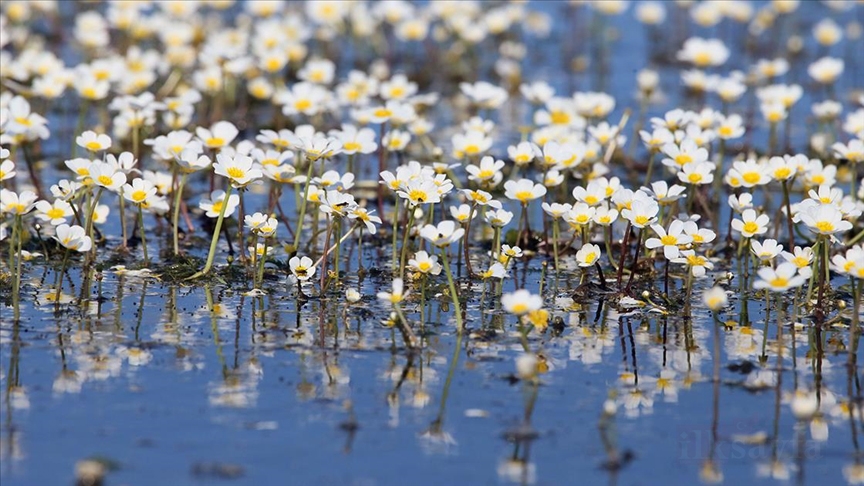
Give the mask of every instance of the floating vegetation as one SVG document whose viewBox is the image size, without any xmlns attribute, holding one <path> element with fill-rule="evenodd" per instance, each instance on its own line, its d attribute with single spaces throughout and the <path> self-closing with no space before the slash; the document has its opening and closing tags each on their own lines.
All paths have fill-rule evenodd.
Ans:
<svg viewBox="0 0 864 486">
<path fill-rule="evenodd" d="M 286 460 L 293 480 L 302 483 L 565 482 L 575 474 L 582 482 L 745 483 L 762 480 L 864 484 L 860 338 L 864 273 L 864 95 L 860 1 L 474 2 L 205 0 L 73 2 L 7 0 L 0 10 L 0 380 L 3 384 L 0 460 L 4 484 L 47 484 L 174 483 L 214 478 L 263 484 L 284 481 Z"/>
</svg>

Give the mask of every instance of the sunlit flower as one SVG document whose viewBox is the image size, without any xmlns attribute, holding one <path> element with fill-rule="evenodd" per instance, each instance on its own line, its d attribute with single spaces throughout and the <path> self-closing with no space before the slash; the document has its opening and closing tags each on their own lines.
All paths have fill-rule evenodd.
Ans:
<svg viewBox="0 0 864 486">
<path fill-rule="evenodd" d="M 409 268 L 416 272 L 424 274 L 439 275 L 442 269 L 441 265 L 438 262 L 437 256 L 430 256 L 426 251 L 418 251 L 413 258 L 409 259 L 408 264 Z"/>
<path fill-rule="evenodd" d="M 217 218 L 222 210 L 222 207 L 225 202 L 225 191 L 217 190 L 211 193 L 209 199 L 202 199 L 199 204 L 199 208 L 206 212 L 206 216 L 210 218 Z M 228 199 L 227 206 L 225 209 L 224 217 L 230 217 L 239 204 L 239 195 L 233 193 Z"/>
<path fill-rule="evenodd" d="M 768 267 L 763 267 L 758 270 L 759 279 L 756 280 L 753 285 L 753 289 L 767 289 L 776 292 L 781 292 L 791 288 L 798 287 L 806 283 L 810 275 L 810 272 L 801 272 L 806 269 L 800 269 L 793 264 L 788 262 L 783 262 L 775 269 Z"/>
<path fill-rule="evenodd" d="M 76 138 L 76 144 L 92 152 L 99 152 L 107 149 L 111 147 L 111 138 L 105 134 L 97 134 L 92 131 L 85 131 Z"/>
<path fill-rule="evenodd" d="M 238 154 L 232 157 L 222 153 L 216 155 L 217 161 L 213 166 L 214 173 L 228 178 L 235 187 L 241 187 L 246 185 L 255 180 L 260 179 L 263 175 L 260 169 L 254 168 L 254 163 L 252 158 L 246 155 Z"/>
<path fill-rule="evenodd" d="M 67 218 L 73 217 L 74 213 L 72 206 L 67 202 L 62 199 L 56 199 L 53 203 L 43 200 L 35 202 L 35 208 L 38 212 L 35 216 L 41 220 L 55 226 L 65 223 Z"/>
<path fill-rule="evenodd" d="M 529 290 L 521 289 L 514 292 L 502 295 L 501 300 L 502 307 L 506 312 L 520 316 L 529 312 L 539 310 L 543 304 L 542 296 L 532 294 Z"/>
<path fill-rule="evenodd" d="M 589 267 L 594 265 L 601 256 L 601 251 L 598 245 L 587 243 L 582 246 L 577 252 L 575 256 L 579 266 L 582 267 Z"/>
<path fill-rule="evenodd" d="M 756 235 L 760 235 L 766 233 L 768 229 L 767 226 L 770 220 L 769 216 L 764 214 L 759 215 L 752 209 L 746 209 L 741 214 L 741 219 L 732 219 L 731 226 L 734 231 L 741 233 L 742 237 L 750 238 Z"/>
<path fill-rule="evenodd" d="M 62 224 L 56 227 L 54 239 L 60 243 L 64 247 L 70 250 L 84 253 L 90 250 L 92 246 L 92 241 L 90 237 L 86 236 L 86 232 L 83 227 L 76 225 L 70 226 L 66 224 Z"/>
<path fill-rule="evenodd" d="M 400 278 L 394 278 L 392 284 L 392 292 L 379 292 L 377 296 L 379 300 L 389 303 L 392 305 L 398 305 L 407 295 L 407 293 L 403 294 L 403 280 Z"/>
<path fill-rule="evenodd" d="M 783 251 L 783 245 L 778 244 L 777 240 L 771 239 L 767 239 L 761 242 L 754 239 L 750 241 L 750 250 L 761 262 L 770 262 Z"/>
<path fill-rule="evenodd" d="M 435 225 L 429 224 L 423 227 L 420 232 L 420 236 L 435 246 L 440 247 L 448 246 L 462 238 L 464 234 L 465 230 L 457 225 L 454 221 L 446 220 Z"/>
<path fill-rule="evenodd" d="M 505 197 L 526 204 L 531 200 L 539 198 L 546 194 L 547 188 L 541 184 L 536 184 L 529 179 L 522 179 L 518 181 L 511 180 L 504 183 L 505 192 Z"/>
<path fill-rule="evenodd" d="M 661 226 L 656 224 L 651 225 L 651 229 L 657 234 L 657 238 L 648 238 L 645 242 L 645 247 L 649 249 L 654 249 L 662 246 L 665 258 L 671 260 L 679 257 L 679 245 L 685 245 L 692 242 L 692 237 L 684 233 L 684 222 L 680 220 L 674 220 L 670 225 L 668 231 Z"/>
<path fill-rule="evenodd" d="M 715 286 L 703 292 L 702 299 L 704 304 L 713 311 L 717 311 L 724 308 L 728 303 L 728 298 L 725 290 L 721 287 Z"/>
<path fill-rule="evenodd" d="M 297 280 L 302 282 L 308 280 L 315 275 L 316 269 L 311 258 L 304 256 L 303 257 L 295 256 L 289 260 L 289 268 L 292 274 Z"/>
</svg>

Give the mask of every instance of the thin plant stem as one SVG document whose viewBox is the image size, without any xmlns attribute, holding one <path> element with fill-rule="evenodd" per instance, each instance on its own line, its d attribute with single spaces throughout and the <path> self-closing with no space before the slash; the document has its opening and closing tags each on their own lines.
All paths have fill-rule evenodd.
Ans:
<svg viewBox="0 0 864 486">
<path fill-rule="evenodd" d="M 206 275 L 210 272 L 215 257 L 216 247 L 218 243 L 225 214 L 233 187 L 233 186 L 229 184 L 226 190 L 214 230 L 213 237 L 212 237 L 207 260 L 203 269 L 186 279 L 191 280 Z"/>
<path fill-rule="evenodd" d="M 172 218 L 173 234 L 173 248 L 175 257 L 180 255 L 179 247 L 179 217 L 182 194 L 187 180 L 188 174 L 184 173 L 181 177 L 178 188 L 176 190 L 173 212 Z"/>
<path fill-rule="evenodd" d="M 415 208 L 408 207 L 409 217 L 408 226 L 404 230 L 401 252 L 399 272 L 400 278 L 404 278 L 404 271 L 406 262 L 406 258 L 408 243 L 409 235 L 413 226 L 415 218 Z M 394 233 L 395 236 L 395 230 Z M 395 246 L 394 249 L 395 252 Z"/>
<path fill-rule="evenodd" d="M 449 288 L 454 306 L 457 323 L 457 331 L 460 336 L 464 328 L 461 312 L 461 308 L 459 299 L 447 256 L 447 249 L 442 247 L 441 252 L 443 265 L 448 279 Z"/>
<path fill-rule="evenodd" d="M 144 260 L 145 265 L 149 263 L 148 252 L 147 248 L 145 226 L 144 227 L 143 207 L 139 203 L 138 208 L 138 220 L 143 252 Z"/>
<path fill-rule="evenodd" d="M 297 250 L 300 240 L 300 236 L 302 232 L 303 224 L 307 208 L 309 190 L 311 182 L 311 177 L 314 165 L 314 161 L 310 160 L 307 170 L 306 179 L 303 193 L 303 197 L 300 203 L 300 211 L 297 222 L 297 232 L 295 233 L 295 237 L 293 245 L 294 250 Z"/>
</svg>

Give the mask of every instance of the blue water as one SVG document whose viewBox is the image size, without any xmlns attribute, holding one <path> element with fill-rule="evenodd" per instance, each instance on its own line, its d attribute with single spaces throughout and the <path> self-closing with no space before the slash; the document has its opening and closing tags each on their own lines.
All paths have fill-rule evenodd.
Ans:
<svg viewBox="0 0 864 486">
<path fill-rule="evenodd" d="M 733 324 L 720 330 L 719 355 L 714 354 L 714 323 L 696 295 L 712 281 L 700 282 L 694 292 L 692 318 L 616 308 L 596 297 L 574 303 L 570 297 L 580 278 L 571 257 L 556 286 L 554 274 L 545 275 L 547 306 L 565 326 L 528 337 L 531 349 L 540 349 L 548 368 L 536 385 L 514 379 L 516 357 L 523 353 L 514 317 L 500 313 L 495 296 L 464 284 L 463 297 L 469 331 L 459 338 L 443 278 L 428 290 L 424 349 L 407 352 L 397 331 L 380 324 L 388 315 L 374 294 L 389 289 L 389 237 L 365 241 L 364 267 L 385 270 L 358 281 L 355 239 L 343 246 L 343 269 L 351 262 L 344 287 L 356 287 L 364 297 L 362 303 L 347 305 L 340 291 L 320 299 L 312 286 L 298 302 L 297 289 L 282 272 L 272 274 L 264 297 L 243 296 L 249 285 L 186 286 L 106 272 L 86 293 L 76 269 L 64 281 L 69 301 L 84 295 L 81 306 L 44 303 L 58 270 L 37 261 L 25 265 L 21 323 L 12 323 L 10 306 L 0 307 L 0 476 L 3 486 L 72 484 L 76 462 L 92 457 L 111 465 L 105 484 L 335 484 L 366 485 L 429 484 L 695 484 L 711 459 L 727 484 L 766 484 L 776 482 L 760 474 L 760 466 L 778 460 L 797 484 L 844 484 L 844 469 L 861 459 L 861 415 L 851 422 L 838 403 L 860 398 L 861 366 L 847 366 L 849 333 L 845 328 L 814 329 L 810 317 L 800 314 L 793 364 L 789 325 L 783 329 L 785 347 L 778 360 L 776 308 L 766 319 L 764 300 L 737 301 L 721 316 Z M 633 18 L 633 6 L 609 22 L 621 37 L 610 44 L 610 72 L 602 87 L 618 99 L 612 122 L 628 107 L 636 109 L 634 71 L 647 66 L 644 29 Z M 547 79 L 564 92 L 595 87 L 592 73 L 566 76 L 562 53 L 570 25 L 558 17 L 550 40 L 530 45 L 525 79 Z M 821 422 L 798 423 L 790 411 L 788 396 L 797 387 L 822 390 Z M 681 102 L 676 67 L 659 63 L 667 100 L 648 109 L 655 116 Z M 539 291 L 542 255 L 513 269 L 519 287 Z M 861 59 L 849 58 L 838 92 L 861 86 Z M 801 33 L 829 10 L 806 3 L 793 19 Z M 745 387 L 779 368 L 779 386 Z M 534 2 L 529 7 L 557 15 L 565 8 L 564 3 Z M 404 312 L 417 323 L 418 292 L 413 290 Z M 502 124 L 498 147 L 512 143 L 516 128 Z M 738 43 L 739 25 L 719 29 L 728 43 Z M 819 92 L 811 91 L 796 107 L 802 117 Z M 149 234 L 153 254 L 171 243 Z M 59 161 L 67 140 L 46 145 Z M 606 400 L 617 403 L 615 416 L 603 415 Z M 750 326 L 741 325 L 741 305 L 749 309 Z M 248 206 L 262 207 L 267 199 L 253 194 Z M 766 439 L 755 445 L 744 436 L 763 432 Z M 745 67 L 733 46 L 732 67 Z M 806 124 L 795 123 L 792 135 L 805 134 Z M 293 215 L 293 198 L 285 195 L 285 210 Z M 755 368 L 747 374 L 727 368 L 742 365 Z M 105 226 L 116 244 L 117 224 Z M 503 291 L 514 291 L 517 282 L 508 278 Z M 589 55 L 588 45 L 579 44 L 574 52 Z M 846 293 L 846 282 L 837 279 L 834 286 Z M 720 383 L 711 379 L 719 361 Z M 762 350 L 767 343 L 767 361 L 760 365 Z M 582 26 L 591 14 L 580 8 Z M 726 269 L 719 261 L 713 277 Z M 759 127 L 753 140 L 765 140 Z M 61 175 L 49 169 L 46 179 Z"/>
</svg>

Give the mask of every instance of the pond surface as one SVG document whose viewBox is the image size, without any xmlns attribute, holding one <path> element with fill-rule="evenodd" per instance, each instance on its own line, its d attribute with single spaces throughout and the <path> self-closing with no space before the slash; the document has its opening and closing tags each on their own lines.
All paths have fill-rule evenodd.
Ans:
<svg viewBox="0 0 864 486">
<path fill-rule="evenodd" d="M 342 246 L 342 283 L 319 296 L 318 276 L 300 287 L 289 275 L 284 252 L 267 272 L 261 296 L 250 292 L 252 284 L 228 270 L 206 283 L 175 282 L 159 276 L 171 248 L 171 225 L 151 219 L 147 236 L 156 269 L 151 276 L 110 269 L 117 262 L 134 269 L 143 258 L 137 240 L 130 258 L 100 252 L 101 270 L 89 277 L 75 264 L 61 277 L 59 257 L 23 264 L 19 321 L 15 321 L 8 290 L 0 314 L 0 474 L 3 486 L 72 484 L 85 459 L 107 468 L 106 484 L 335 484 L 366 485 L 427 484 L 617 484 L 628 485 L 728 483 L 862 484 L 861 352 L 842 318 L 820 326 L 802 303 L 804 289 L 783 294 L 783 325 L 778 327 L 777 304 L 741 286 L 735 261 L 717 256 L 714 269 L 686 294 L 681 271 L 673 271 L 668 307 L 659 297 L 662 281 L 638 281 L 636 289 L 654 288 L 648 301 L 630 305 L 599 287 L 596 273 L 580 271 L 572 251 L 563 255 L 558 276 L 548 255 L 532 252 L 516 262 L 502 285 L 503 294 L 524 288 L 542 296 L 551 321 L 546 331 L 522 337 L 517 318 L 503 311 L 497 291 L 468 276 L 462 260 L 453 259 L 467 330 L 459 334 L 444 274 L 425 289 L 426 305 L 421 315 L 419 290 L 414 286 L 402 307 L 423 344 L 409 351 L 397 329 L 386 324 L 390 310 L 375 294 L 391 290 L 391 229 L 387 223 L 360 243 L 353 237 Z M 654 117 L 678 106 L 694 108 L 702 101 L 681 95 L 679 66 L 670 61 L 687 35 L 721 36 L 734 52 L 726 69 L 747 69 L 753 56 L 740 56 L 746 28 L 727 19 L 718 28 L 695 27 L 685 16 L 673 33 L 655 40 L 630 10 L 602 20 L 614 39 L 596 47 L 597 18 L 587 6 L 571 11 L 565 2 L 535 2 L 527 7 L 553 17 L 548 39 L 525 38 L 529 54 L 523 62 L 524 80 L 546 80 L 566 95 L 575 90 L 603 89 L 618 100 L 608 119 L 614 126 L 628 107 L 637 116 L 635 71 L 649 65 L 658 69 L 665 97 L 646 109 Z M 45 187 L 62 178 L 75 117 L 74 100 L 59 101 L 48 118 L 57 135 L 43 143 Z M 524 106 L 500 110 L 495 148 L 501 158 L 529 117 Z M 848 67 L 835 88 L 843 94 L 862 87 L 861 39 L 838 46 Z M 808 37 L 814 22 L 828 15 L 843 23 L 845 15 L 807 1 L 784 28 Z M 790 407 L 794 390 L 816 390 L 820 410 L 812 420 L 797 420 Z M 716 282 L 731 290 L 730 305 L 719 314 L 720 326 L 698 296 Z M 434 117 L 443 147 L 455 131 L 452 101 L 447 96 Z M 516 363 L 527 347 L 538 354 L 540 374 L 536 382 L 518 378 Z M 202 218 L 185 251 L 204 259 L 210 231 Z M 604 77 L 592 69 L 568 75 L 570 57 L 598 58 L 608 65 Z M 422 76 L 417 49 L 397 52 L 396 67 Z M 489 39 L 478 48 L 475 77 L 497 76 L 482 50 L 497 51 Z M 835 299 L 847 302 L 846 317 L 852 314 L 849 279 L 834 275 Z M 791 126 L 790 147 L 804 152 L 810 122 Z M 371 156 L 358 167 L 358 180 L 376 181 L 377 157 Z M 120 232 L 114 212 L 103 228 L 109 249 L 118 245 Z M 759 126 L 739 148 L 742 152 L 767 141 L 767 130 Z M 267 207 L 267 194 L 252 189 L 245 203 L 255 211 Z M 803 121 L 810 103 L 823 97 L 808 85 L 798 110 Z M 789 80 L 805 80 L 807 63 L 794 63 Z M 486 259 L 490 241 L 471 249 L 474 261 Z M 724 203 L 717 239 L 723 238 L 730 213 Z M 254 139 L 256 121 L 253 114 L 240 138 Z M 344 299 L 346 289 L 355 287 L 363 298 L 353 304 Z M 430 90 L 454 91 L 431 74 Z M 282 198 L 286 214 L 296 214 L 293 195 Z M 224 267 L 228 249 L 220 244 L 217 266 Z M 759 59 L 774 52 L 762 37 Z M 781 197 L 773 190 L 756 195 L 757 201 Z M 537 203 L 529 215 L 538 225 L 542 214 Z M 207 181 L 194 182 L 196 201 Z M 392 198 L 387 197 L 384 219 L 389 221 Z M 630 176 L 620 166 L 614 170 L 626 182 Z M 504 203 L 518 218 L 519 206 Z M 807 40 L 808 57 L 818 49 Z M 610 285 L 615 273 L 604 264 Z"/>
</svg>

